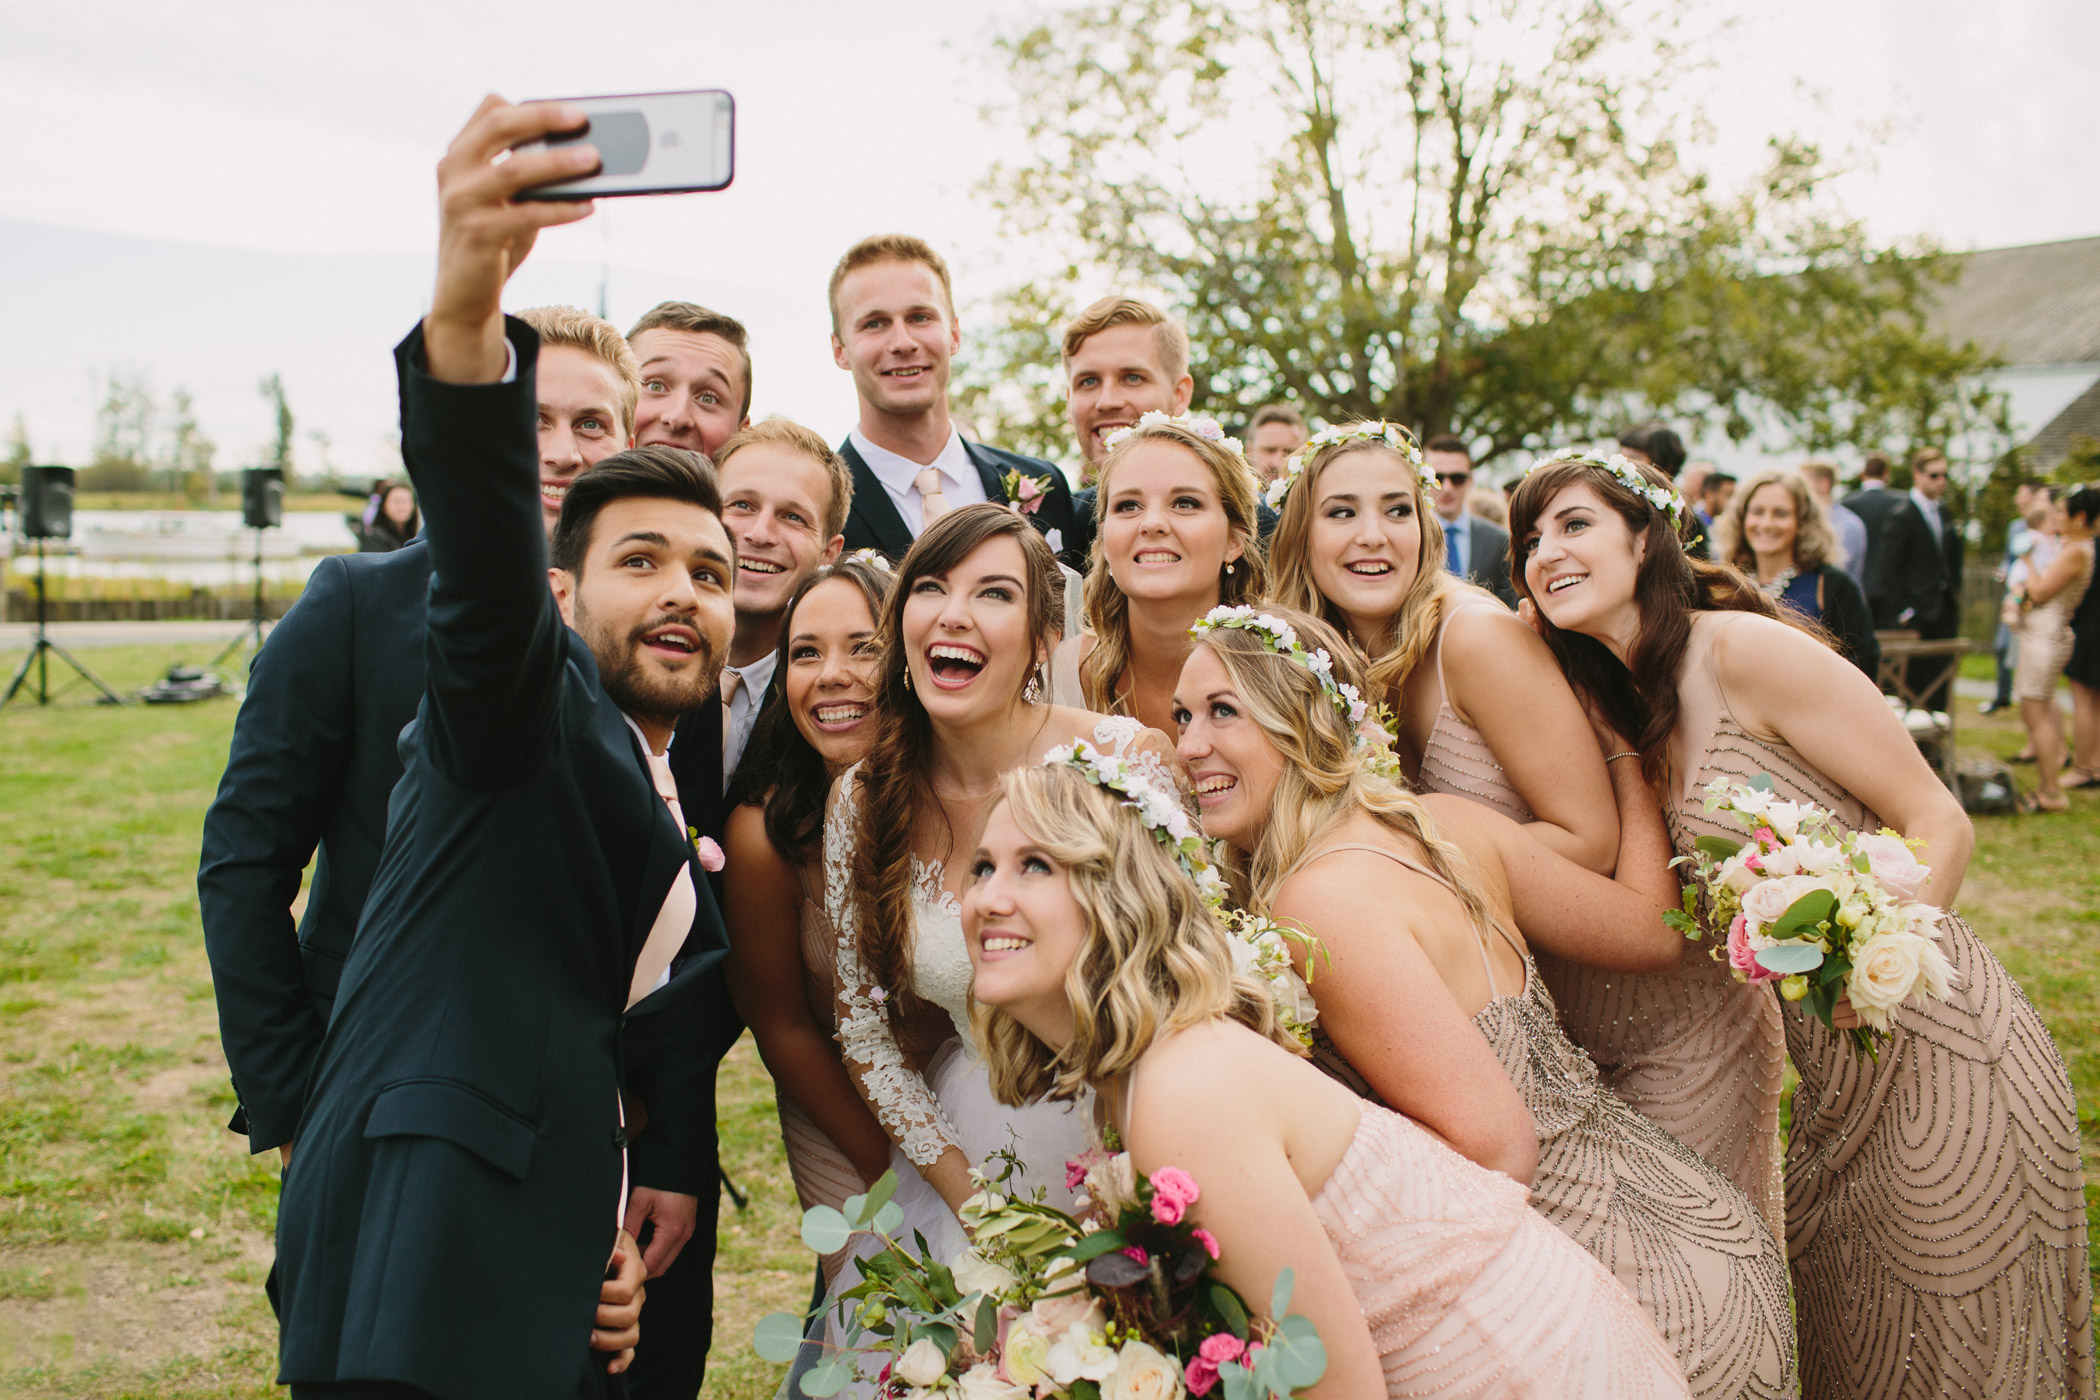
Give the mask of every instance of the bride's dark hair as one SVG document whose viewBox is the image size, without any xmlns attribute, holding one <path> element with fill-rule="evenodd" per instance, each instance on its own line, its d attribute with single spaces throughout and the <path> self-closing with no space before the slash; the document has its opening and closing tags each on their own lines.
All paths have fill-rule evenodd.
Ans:
<svg viewBox="0 0 2100 1400">
<path fill-rule="evenodd" d="M 1587 484 L 1626 524 L 1635 540 L 1646 539 L 1646 550 L 1636 569 L 1634 596 L 1639 614 L 1638 632 L 1625 665 L 1598 639 L 1554 627 L 1540 609 L 1540 631 L 1572 685 L 1633 741 L 1649 784 L 1661 788 L 1668 768 L 1668 742 L 1679 712 L 1679 677 L 1695 611 L 1741 611 L 1774 618 L 1816 633 L 1764 595 L 1751 580 L 1730 566 L 1690 555 L 1669 517 L 1603 466 L 1579 460 L 1560 460 L 1536 467 L 1524 478 L 1510 504 L 1510 534 L 1515 560 L 1513 583 L 1523 598 L 1532 598 L 1527 573 L 1537 518 L 1565 487 Z M 1643 479 L 1675 495 L 1671 479 L 1653 466 L 1637 465 Z"/>
<path fill-rule="evenodd" d="M 925 530 L 900 562 L 879 619 L 878 640 L 883 662 L 876 688 L 878 728 L 855 785 L 858 813 L 852 864 L 858 952 L 873 979 L 887 994 L 882 1005 L 895 1025 L 923 1008 L 912 990 L 912 846 L 919 813 L 930 803 L 931 722 L 908 685 L 909 661 L 902 635 L 902 614 L 919 580 L 949 573 L 984 542 L 1003 536 L 1014 539 L 1024 558 L 1028 634 L 1043 656 L 1055 645 L 1063 626 L 1063 581 L 1049 546 L 1023 515 L 987 502 L 954 508 Z"/>
</svg>

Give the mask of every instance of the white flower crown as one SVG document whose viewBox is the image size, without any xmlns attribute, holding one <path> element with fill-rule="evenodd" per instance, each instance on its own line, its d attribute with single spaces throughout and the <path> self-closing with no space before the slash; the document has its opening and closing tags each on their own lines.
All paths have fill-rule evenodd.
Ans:
<svg viewBox="0 0 2100 1400">
<path fill-rule="evenodd" d="M 1287 460 L 1283 473 L 1264 490 L 1264 502 L 1273 510 L 1280 510 L 1285 499 L 1309 460 L 1324 448 L 1337 444 L 1358 441 L 1379 443 L 1402 456 L 1415 470 L 1426 494 L 1433 495 L 1437 489 L 1436 477 L 1425 465 L 1423 456 L 1411 433 L 1397 424 L 1376 420 L 1339 424 L 1317 432 Z"/>
<path fill-rule="evenodd" d="M 1373 742 L 1363 728 L 1372 711 L 1354 686 L 1334 679 L 1332 658 L 1323 647 L 1307 651 L 1290 625 L 1272 614 L 1259 613 L 1253 607 L 1222 605 L 1211 610 L 1190 629 L 1190 636 L 1199 638 L 1218 628 L 1246 631 L 1260 638 L 1267 650 L 1291 660 L 1311 673 L 1343 720 L 1358 749 Z"/>
<path fill-rule="evenodd" d="M 1069 766 L 1078 770 L 1091 782 L 1124 798 L 1123 804 L 1170 854 L 1190 877 L 1207 907 L 1220 908 L 1226 897 L 1226 884 L 1209 860 L 1209 852 L 1200 828 L 1189 816 L 1178 794 L 1127 758 L 1106 753 L 1082 738 L 1047 750 L 1041 764 L 1045 767 Z"/>
<path fill-rule="evenodd" d="M 1130 438 L 1149 428 L 1168 425 L 1178 426 L 1237 455 L 1245 456 L 1241 440 L 1225 433 L 1215 419 L 1201 415 L 1173 415 L 1158 411 L 1149 411 L 1141 416 L 1136 424 L 1113 430 L 1104 437 L 1104 445 L 1111 450 Z"/>
<path fill-rule="evenodd" d="M 894 566 L 887 556 L 879 550 L 871 547 L 863 547 L 846 556 L 845 562 L 859 563 L 885 576 L 894 575 Z"/>
<path fill-rule="evenodd" d="M 1550 453 L 1536 460 L 1525 471 L 1526 476 L 1545 467 L 1560 463 L 1574 463 L 1605 470 L 1658 511 L 1666 514 L 1674 528 L 1682 525 L 1684 505 L 1676 490 L 1656 485 L 1641 472 L 1640 468 L 1624 455 L 1616 453 L 1607 458 L 1578 451 L 1559 451 Z"/>
</svg>

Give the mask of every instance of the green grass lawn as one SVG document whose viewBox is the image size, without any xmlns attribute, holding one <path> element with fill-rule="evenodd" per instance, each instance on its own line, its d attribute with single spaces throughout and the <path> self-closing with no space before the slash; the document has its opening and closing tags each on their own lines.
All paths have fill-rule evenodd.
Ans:
<svg viewBox="0 0 2100 1400">
<path fill-rule="evenodd" d="M 193 890 L 198 831 L 221 767 L 236 708 L 231 700 L 161 709 L 95 707 L 77 690 L 46 711 L 17 702 L 0 713 L 0 1331 L 0 1397 L 227 1397 L 282 1395 L 273 1385 L 275 1328 L 260 1287 L 268 1267 L 277 1178 L 274 1157 L 253 1158 L 223 1124 L 231 1108 Z M 2090 1181 L 2100 1169 L 2100 798 L 2078 792 L 2070 815 L 1981 820 L 1978 851 L 1961 907 L 2047 1015 L 2078 1086 Z M 718 1317 L 709 1400 L 770 1400 L 781 1372 L 749 1352 L 749 1327 L 763 1313 L 801 1306 L 811 1261 L 796 1236 L 794 1203 L 775 1127 L 770 1083 L 747 1038 L 724 1065 L 720 1101 L 725 1167 L 752 1201 L 741 1213 L 724 1197 L 717 1279 Z M 121 690 L 146 683 L 174 660 L 204 661 L 217 647 L 99 649 L 84 657 Z M 2008 755 L 2021 741 L 2017 728 L 1962 701 L 1965 744 Z M 0 657 L 10 675 L 20 652 Z"/>
</svg>

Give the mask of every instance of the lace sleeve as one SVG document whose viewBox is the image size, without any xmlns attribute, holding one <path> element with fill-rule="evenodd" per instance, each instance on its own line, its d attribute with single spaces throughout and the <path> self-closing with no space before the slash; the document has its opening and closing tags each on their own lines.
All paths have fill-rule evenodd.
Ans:
<svg viewBox="0 0 2100 1400">
<path fill-rule="evenodd" d="M 1177 792 L 1184 787 L 1174 763 L 1155 749 L 1138 745 L 1148 728 L 1138 719 L 1128 716 L 1105 716 L 1096 724 L 1093 737 L 1095 747 L 1113 756 L 1128 759 L 1143 775 Z"/>
<path fill-rule="evenodd" d="M 837 936 L 838 1035 L 847 1069 L 882 1126 L 910 1162 L 922 1167 L 936 1163 L 948 1149 L 960 1150 L 959 1139 L 922 1076 L 907 1064 L 883 1009 L 881 989 L 876 987 L 857 949 L 857 914 L 851 879 L 855 812 L 853 792 L 857 764 L 844 775 L 824 832 L 825 909 Z"/>
</svg>

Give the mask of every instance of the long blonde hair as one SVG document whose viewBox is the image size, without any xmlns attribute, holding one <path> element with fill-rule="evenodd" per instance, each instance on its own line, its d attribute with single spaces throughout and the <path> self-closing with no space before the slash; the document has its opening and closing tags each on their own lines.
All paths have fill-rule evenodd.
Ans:
<svg viewBox="0 0 2100 1400">
<path fill-rule="evenodd" d="M 1319 478 L 1331 464 L 1350 453 L 1376 451 L 1392 457 L 1401 464 L 1412 496 L 1421 539 L 1414 578 L 1380 638 L 1366 638 L 1356 649 L 1369 658 L 1367 695 L 1374 700 L 1396 694 L 1435 641 L 1449 604 L 1467 596 L 1492 599 L 1492 595 L 1449 574 L 1443 567 L 1445 549 L 1443 524 L 1428 501 L 1420 477 L 1407 460 L 1379 441 L 1358 439 L 1331 443 L 1313 454 L 1286 498 L 1268 551 L 1273 580 L 1269 597 L 1280 605 L 1323 618 L 1340 636 L 1348 637 L 1348 622 L 1316 586 L 1310 561 L 1310 531 L 1317 503 Z"/>
<path fill-rule="evenodd" d="M 1096 642 L 1079 668 L 1086 707 L 1102 713 L 1114 713 L 1116 685 L 1131 660 L 1129 599 L 1112 576 L 1104 554 L 1102 521 L 1108 508 L 1113 470 L 1138 443 L 1168 441 L 1189 450 L 1209 471 L 1232 537 L 1242 546 L 1239 559 L 1221 568 L 1218 583 L 1218 603 L 1235 605 L 1263 595 L 1267 572 L 1259 545 L 1258 513 L 1254 473 L 1240 453 L 1200 435 L 1185 423 L 1170 421 L 1142 424 L 1110 450 L 1099 468 L 1095 531 L 1083 597 L 1087 625 Z"/>
<path fill-rule="evenodd" d="M 1130 1070 L 1157 1038 L 1219 1017 L 1235 1020 L 1297 1054 L 1306 1052 L 1279 1024 L 1271 992 L 1264 984 L 1236 970 L 1228 934 L 1202 900 L 1187 873 L 1116 796 L 1068 765 L 1019 768 L 1008 773 L 986 819 L 1003 801 L 1034 844 L 1065 871 L 1085 921 L 1085 940 L 1066 973 L 1065 988 L 1074 1015 L 1074 1035 L 1062 1050 L 1053 1050 L 1006 1011 L 972 1001 L 973 1029 L 999 1100 L 1012 1106 L 1045 1097 L 1063 1100 Z"/>
<path fill-rule="evenodd" d="M 1210 648 L 1225 668 L 1244 712 L 1260 729 L 1282 759 L 1282 772 L 1270 802 L 1270 817 L 1250 857 L 1229 853 L 1223 865 L 1236 897 L 1256 912 L 1272 913 L 1276 892 L 1302 859 L 1351 814 L 1360 810 L 1422 846 L 1429 868 L 1449 882 L 1480 932 L 1489 929 L 1492 917 L 1463 852 L 1441 836 L 1417 797 L 1366 763 L 1354 733 L 1312 672 L 1295 660 L 1268 649 L 1256 633 L 1236 628 L 1221 628 L 1205 633 L 1197 645 Z M 1324 648 L 1333 660 L 1333 680 L 1363 689 L 1367 680 L 1358 660 L 1328 623 L 1295 609 L 1273 606 L 1263 609 L 1293 627 L 1306 649 Z"/>
</svg>

